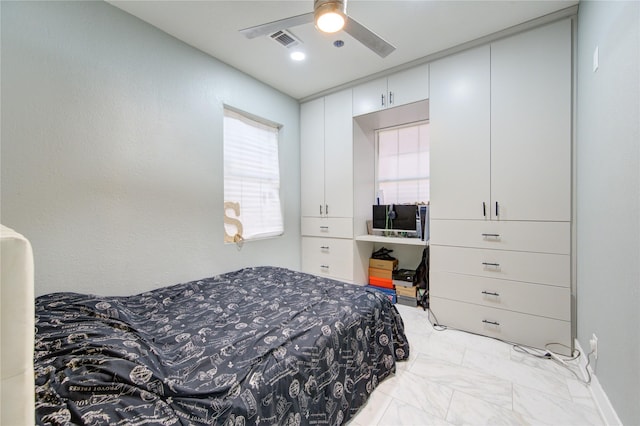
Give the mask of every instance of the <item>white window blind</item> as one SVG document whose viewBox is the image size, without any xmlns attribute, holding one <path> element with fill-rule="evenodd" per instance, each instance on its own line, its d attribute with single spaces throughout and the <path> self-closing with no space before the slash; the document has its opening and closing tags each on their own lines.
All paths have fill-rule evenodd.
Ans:
<svg viewBox="0 0 640 426">
<path fill-rule="evenodd" d="M 224 114 L 224 214 L 225 241 L 229 242 L 270 237 L 283 234 L 283 222 L 280 198 L 280 180 L 278 146 L 278 126 L 255 120 L 225 107 Z"/>
<path fill-rule="evenodd" d="M 427 203 L 429 199 L 429 123 L 420 123 L 406 126 L 379 130 L 377 132 L 377 157 L 376 180 L 378 195 L 382 195 L 381 203 L 388 204 L 404 204 Z"/>
</svg>

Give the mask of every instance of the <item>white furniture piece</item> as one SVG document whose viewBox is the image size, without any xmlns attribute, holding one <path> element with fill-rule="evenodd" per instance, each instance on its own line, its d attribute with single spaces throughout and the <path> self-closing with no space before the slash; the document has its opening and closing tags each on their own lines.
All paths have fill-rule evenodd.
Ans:
<svg viewBox="0 0 640 426">
<path fill-rule="evenodd" d="M 34 370 L 33 364 L 35 315 L 34 309 L 34 268 L 32 247 L 25 237 L 11 229 L 0 225 L 0 245 L 1 321 L 1 394 L 0 425 L 35 425 L 35 403 Z"/>
<path fill-rule="evenodd" d="M 566 354 L 572 351 L 571 326 L 571 139 L 572 36 L 571 19 L 553 23 L 436 61 L 430 67 L 431 174 L 430 307 L 438 322 L 444 325 Z"/>
<path fill-rule="evenodd" d="M 353 282 L 353 171 L 352 91 L 348 89 L 308 102 L 301 105 L 301 199 L 302 271 Z"/>
<path fill-rule="evenodd" d="M 426 99 L 429 97 L 429 64 L 424 64 L 401 71 L 400 71 L 389 76 L 370 81 L 357 86 L 353 88 L 353 116 L 357 116 L 385 109 L 399 106 Z"/>
</svg>

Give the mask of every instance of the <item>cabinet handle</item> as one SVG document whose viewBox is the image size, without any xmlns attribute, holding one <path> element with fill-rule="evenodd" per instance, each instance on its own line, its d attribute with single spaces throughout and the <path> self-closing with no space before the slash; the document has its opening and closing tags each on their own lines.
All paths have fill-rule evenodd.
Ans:
<svg viewBox="0 0 640 426">
<path fill-rule="evenodd" d="M 500 324 L 498 322 L 486 320 L 482 320 L 483 323 L 496 326 L 500 326 Z"/>
<path fill-rule="evenodd" d="M 321 246 L 320 248 L 323 250 L 329 250 L 330 247 L 328 246 Z"/>
<path fill-rule="evenodd" d="M 323 269 L 328 269 L 329 267 L 329 265 L 323 265 L 325 264 L 319 266 Z"/>
<path fill-rule="evenodd" d="M 486 202 L 484 202 L 482 203 L 483 207 L 483 217 L 486 217 Z"/>
<path fill-rule="evenodd" d="M 499 217 L 499 206 L 497 200 L 495 203 L 495 207 L 496 217 Z"/>
<path fill-rule="evenodd" d="M 328 232 L 329 228 L 329 226 L 320 226 L 320 230 L 326 232 Z"/>
<path fill-rule="evenodd" d="M 494 292 L 482 291 L 482 294 L 492 296 L 499 297 L 499 293 Z"/>
<path fill-rule="evenodd" d="M 325 215 L 326 215 L 330 214 L 328 212 L 328 204 L 326 204 L 325 207 Z"/>
<path fill-rule="evenodd" d="M 321 217 L 323 213 L 322 205 L 319 205 L 319 210 Z"/>
<path fill-rule="evenodd" d="M 499 263 L 482 262 L 483 265 L 485 266 L 496 267 L 496 268 L 500 266 Z"/>
<path fill-rule="evenodd" d="M 499 238 L 500 236 L 500 234 L 486 233 L 481 233 L 482 237 L 487 238 L 491 237 L 495 238 Z"/>
<path fill-rule="evenodd" d="M 393 103 L 393 94 L 390 90 L 389 95 L 389 105 L 392 105 Z"/>
<path fill-rule="evenodd" d="M 381 106 L 385 106 L 385 96 L 383 93 L 381 96 Z"/>
</svg>

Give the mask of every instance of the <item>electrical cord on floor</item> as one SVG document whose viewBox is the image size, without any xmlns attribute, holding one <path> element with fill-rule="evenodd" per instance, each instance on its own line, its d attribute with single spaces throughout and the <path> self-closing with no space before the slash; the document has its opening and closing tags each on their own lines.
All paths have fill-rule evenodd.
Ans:
<svg viewBox="0 0 640 426">
<path fill-rule="evenodd" d="M 578 360 L 581 355 L 581 351 L 575 349 L 572 356 L 564 358 L 560 355 L 548 349 L 549 346 L 556 345 L 570 349 L 570 347 L 564 344 L 555 342 L 546 344 L 544 351 L 540 349 L 524 345 L 498 338 L 442 325 L 439 323 L 435 314 L 430 308 L 427 308 L 428 317 L 430 322 L 436 331 L 454 330 L 470 334 L 489 338 L 511 345 L 515 351 L 529 355 L 541 359 L 548 359 L 553 361 L 570 371 L 575 376 L 577 380 L 586 385 L 590 385 L 592 378 L 589 371 L 590 357 L 594 352 L 593 350 L 586 355 L 586 364 L 584 368 L 588 380 L 582 379 L 571 367 L 567 362 Z M 436 321 L 431 321 L 431 316 Z"/>
</svg>

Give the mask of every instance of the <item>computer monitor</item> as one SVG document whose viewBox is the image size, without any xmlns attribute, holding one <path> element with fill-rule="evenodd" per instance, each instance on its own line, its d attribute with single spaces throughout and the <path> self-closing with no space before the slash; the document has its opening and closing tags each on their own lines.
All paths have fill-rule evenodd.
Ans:
<svg viewBox="0 0 640 426">
<path fill-rule="evenodd" d="M 418 205 L 373 205 L 373 220 L 372 227 L 374 231 L 389 231 L 415 233 L 417 230 L 417 225 Z"/>
</svg>

